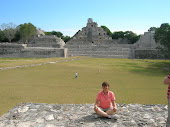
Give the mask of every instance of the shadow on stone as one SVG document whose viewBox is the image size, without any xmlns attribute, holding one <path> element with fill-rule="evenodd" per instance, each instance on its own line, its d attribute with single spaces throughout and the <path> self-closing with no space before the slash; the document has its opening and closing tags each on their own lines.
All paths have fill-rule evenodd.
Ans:
<svg viewBox="0 0 170 127">
<path fill-rule="evenodd" d="M 102 123 L 100 124 L 107 123 L 114 123 L 118 120 L 111 119 L 104 117 L 97 117 L 96 119 L 95 115 L 97 114 L 93 113 L 95 114 L 91 114 L 80 118 L 74 121 L 77 123 L 82 123 L 80 124 L 89 123 Z"/>
</svg>

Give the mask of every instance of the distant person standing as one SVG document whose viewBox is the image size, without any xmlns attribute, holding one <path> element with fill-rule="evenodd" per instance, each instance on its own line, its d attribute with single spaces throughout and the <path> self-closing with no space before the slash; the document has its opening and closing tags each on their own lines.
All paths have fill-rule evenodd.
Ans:
<svg viewBox="0 0 170 127">
<path fill-rule="evenodd" d="M 98 69 L 98 73 L 100 73 L 100 69 Z"/>
<path fill-rule="evenodd" d="M 75 78 L 77 78 L 77 73 L 75 73 Z"/>
<path fill-rule="evenodd" d="M 168 84 L 167 96 L 168 102 L 168 116 L 167 120 L 166 127 L 170 127 L 170 103 L 169 99 L 170 87 L 170 73 L 166 78 L 165 76 L 164 83 L 164 84 Z"/>
</svg>

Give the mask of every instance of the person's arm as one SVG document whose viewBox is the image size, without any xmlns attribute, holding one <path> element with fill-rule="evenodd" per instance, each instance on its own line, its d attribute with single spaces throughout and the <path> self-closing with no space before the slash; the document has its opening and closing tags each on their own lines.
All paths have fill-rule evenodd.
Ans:
<svg viewBox="0 0 170 127">
<path fill-rule="evenodd" d="M 94 106 L 94 110 L 97 112 L 99 102 L 100 101 L 96 99 L 95 105 Z"/>
<path fill-rule="evenodd" d="M 169 73 L 168 77 L 165 77 L 164 82 L 164 84 L 170 84 L 170 75 Z"/>
<path fill-rule="evenodd" d="M 118 108 L 117 110 L 117 106 L 115 100 L 113 100 L 112 103 L 113 107 L 113 111 L 116 112 L 117 112 Z"/>
</svg>

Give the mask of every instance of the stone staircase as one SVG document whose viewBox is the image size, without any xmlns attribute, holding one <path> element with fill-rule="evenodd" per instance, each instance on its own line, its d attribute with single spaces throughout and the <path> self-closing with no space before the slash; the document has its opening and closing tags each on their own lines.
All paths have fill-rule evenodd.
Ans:
<svg viewBox="0 0 170 127">
<path fill-rule="evenodd" d="M 132 58 L 133 54 L 132 49 L 133 45 L 127 44 L 120 44 L 104 45 L 67 45 L 66 43 L 65 48 L 68 48 L 68 56 L 87 56 L 99 58 Z"/>
<path fill-rule="evenodd" d="M 62 47 L 66 44 L 65 43 L 62 39 L 57 37 L 58 36 L 53 35 L 55 36 L 49 35 L 44 35 L 46 36 L 41 36 L 37 37 L 29 43 L 28 42 L 28 47 L 47 47 L 60 48 L 64 48 Z"/>
</svg>

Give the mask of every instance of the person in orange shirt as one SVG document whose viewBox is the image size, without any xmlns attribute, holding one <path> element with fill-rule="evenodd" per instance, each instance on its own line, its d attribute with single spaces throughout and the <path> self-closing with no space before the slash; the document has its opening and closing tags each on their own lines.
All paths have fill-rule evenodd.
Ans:
<svg viewBox="0 0 170 127">
<path fill-rule="evenodd" d="M 102 85 L 103 90 L 98 93 L 94 107 L 94 111 L 100 116 L 103 116 L 104 117 L 117 119 L 117 117 L 115 114 L 114 116 L 112 115 L 116 113 L 118 109 L 117 110 L 117 105 L 116 105 L 114 93 L 111 91 L 109 91 L 109 84 L 107 82 L 103 82 Z"/>
</svg>

